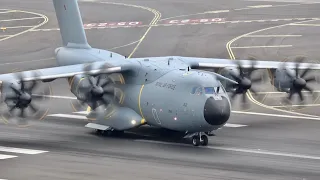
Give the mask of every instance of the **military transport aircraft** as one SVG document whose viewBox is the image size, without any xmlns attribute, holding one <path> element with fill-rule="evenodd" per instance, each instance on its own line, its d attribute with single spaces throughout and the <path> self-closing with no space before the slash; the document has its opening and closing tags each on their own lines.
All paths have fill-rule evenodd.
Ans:
<svg viewBox="0 0 320 180">
<path fill-rule="evenodd" d="M 284 66 L 282 62 L 271 61 L 237 60 L 172 56 L 160 57 L 128 58 L 116 53 L 105 50 L 92 48 L 87 41 L 78 5 L 77 0 L 53 0 L 62 39 L 63 45 L 55 50 L 56 59 L 59 66 L 55 67 L 0 75 L 2 96 L 8 108 L 8 113 L 13 115 L 18 110 L 17 118 L 26 118 L 25 109 L 35 114 L 38 110 L 31 101 L 39 99 L 39 96 L 34 96 L 34 90 L 39 81 L 48 82 L 61 78 L 67 79 L 72 92 L 78 100 L 90 106 L 92 110 L 87 116 L 88 119 L 96 119 L 86 126 L 101 131 L 122 131 L 137 127 L 145 124 L 185 133 L 185 137 L 189 137 L 194 146 L 208 145 L 208 132 L 218 129 L 225 125 L 231 114 L 231 101 L 234 96 L 241 94 L 245 100 L 247 91 L 256 92 L 251 85 L 260 81 L 261 77 L 252 78 L 252 71 L 259 69 L 270 69 L 273 75 L 274 85 L 278 90 L 288 92 L 290 100 L 293 94 L 298 94 L 303 101 L 302 90 L 313 91 L 307 83 L 315 81 L 315 77 L 305 77 L 310 70 L 320 70 L 320 65 L 298 62 L 287 62 Z M 220 74 L 215 71 L 205 71 L 209 69 L 215 70 L 222 69 L 224 73 Z M 227 90 L 233 92 L 230 99 Z M 298 70 L 302 70 L 301 76 Z"/>
</svg>

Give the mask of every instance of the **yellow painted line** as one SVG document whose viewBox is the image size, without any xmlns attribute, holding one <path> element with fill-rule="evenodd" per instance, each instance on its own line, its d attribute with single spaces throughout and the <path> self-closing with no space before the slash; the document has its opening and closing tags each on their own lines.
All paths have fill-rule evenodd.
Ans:
<svg viewBox="0 0 320 180">
<path fill-rule="evenodd" d="M 145 119 L 143 115 L 142 109 L 141 106 L 141 97 L 144 86 L 143 84 L 140 89 L 139 95 L 138 98 L 138 105 L 140 113 L 140 115 L 141 115 L 143 119 Z"/>
<path fill-rule="evenodd" d="M 251 35 L 247 36 L 244 37 L 261 37 L 263 38 L 264 37 L 300 37 L 303 35 Z"/>
<path fill-rule="evenodd" d="M 230 59 L 234 60 L 236 59 L 234 54 L 231 48 L 231 44 L 237 40 L 238 40 L 243 37 L 257 33 L 272 29 L 284 27 L 289 25 L 292 23 L 287 23 L 289 24 L 284 24 L 276 26 L 266 28 L 250 32 L 234 38 L 235 39 L 230 40 L 226 45 L 226 47 L 230 57 Z M 257 105 L 265 108 L 281 112 L 293 114 L 303 116 L 307 116 L 311 117 L 320 118 L 319 116 L 317 116 L 306 114 L 289 111 L 284 110 L 275 108 L 272 107 L 261 103 L 254 99 L 250 91 L 248 91 L 247 94 L 248 97 L 250 101 L 251 101 Z M 301 23 L 316 21 L 318 19 L 311 19 L 313 20 L 308 20 L 300 22 Z"/>
<path fill-rule="evenodd" d="M 292 26 L 320 26 L 320 24 L 302 24 L 294 23 L 289 24 Z"/>
<path fill-rule="evenodd" d="M 150 30 L 151 30 L 152 26 L 153 25 L 154 25 L 158 22 L 161 17 L 161 13 L 158 11 L 154 9 L 148 7 L 135 5 L 129 4 L 120 3 L 110 2 L 100 2 L 98 3 L 109 4 L 118 5 L 132 7 L 143 9 L 151 12 L 155 15 L 151 22 L 150 21 L 150 26 L 144 34 L 138 41 L 138 43 L 128 57 L 129 58 L 133 57 L 132 56 L 138 48 Z M 87 112 L 90 112 L 91 110 L 91 109 L 88 105 Z"/>
<path fill-rule="evenodd" d="M 137 41 L 132 42 L 124 45 L 118 46 L 108 49 L 108 50 L 112 50 L 124 47 L 126 47 L 137 43 L 141 40 L 137 40 Z"/>
<path fill-rule="evenodd" d="M 41 15 L 37 13 L 25 11 L 15 10 L 18 12 L 23 12 L 31 14 L 29 13 L 34 14 L 36 14 L 40 16 L 41 17 L 36 17 L 24 18 L 14 19 L 10 19 L 0 20 L 0 22 L 6 22 L 15 21 L 30 20 L 35 19 L 39 19 L 43 18 L 44 15 L 41 14 Z"/>
<path fill-rule="evenodd" d="M 149 25 L 151 26 L 146 30 L 146 32 L 144 34 L 139 40 L 137 44 L 133 50 L 128 57 L 129 58 L 133 57 L 132 56 L 136 51 L 151 29 L 153 24 L 154 25 L 157 24 L 157 23 L 161 17 L 161 13 L 158 11 L 154 9 L 148 7 L 133 5 L 129 4 L 117 3 L 102 2 L 100 2 L 102 3 L 113 4 L 117 5 L 121 5 L 125 6 L 134 7 L 150 11 L 151 12 L 155 15 L 153 19 L 152 20 Z"/>
<path fill-rule="evenodd" d="M 231 47 L 229 48 L 236 49 L 243 49 L 258 48 L 279 48 L 288 47 L 292 47 L 292 45 L 276 45 L 272 46 L 250 46 L 236 47 Z"/>
</svg>

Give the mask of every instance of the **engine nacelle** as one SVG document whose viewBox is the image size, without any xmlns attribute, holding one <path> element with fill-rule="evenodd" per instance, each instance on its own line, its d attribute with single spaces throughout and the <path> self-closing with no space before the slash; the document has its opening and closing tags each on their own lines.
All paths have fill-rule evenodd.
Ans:
<svg viewBox="0 0 320 180">
<path fill-rule="evenodd" d="M 145 119 L 144 119 L 133 110 L 129 108 L 125 107 L 108 106 L 107 108 L 102 111 L 96 112 L 92 112 L 86 117 L 90 120 L 95 119 L 95 123 L 99 124 L 100 125 L 108 126 L 113 128 L 116 130 L 125 130 L 133 128 L 141 125 L 145 123 Z"/>
<path fill-rule="evenodd" d="M 290 69 L 278 68 L 273 73 L 273 78 L 271 78 L 271 83 L 278 91 L 283 92 L 289 92 L 287 91 L 291 88 L 293 79 L 289 76 L 288 76 L 286 71 L 291 74 L 295 74 L 295 70 Z"/>
<path fill-rule="evenodd" d="M 87 76 L 83 74 L 84 75 L 76 75 L 71 78 L 68 79 L 68 82 L 70 86 L 71 90 L 72 93 L 77 97 L 83 93 L 86 93 L 83 91 L 81 91 L 81 88 L 88 87 L 88 88 L 90 87 L 89 80 L 88 81 L 89 76 Z"/>
</svg>

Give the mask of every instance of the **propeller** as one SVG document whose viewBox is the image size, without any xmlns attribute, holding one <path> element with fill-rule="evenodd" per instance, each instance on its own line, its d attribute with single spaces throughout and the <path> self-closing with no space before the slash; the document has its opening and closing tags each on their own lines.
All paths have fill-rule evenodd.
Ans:
<svg viewBox="0 0 320 180">
<path fill-rule="evenodd" d="M 288 100 L 292 100 L 292 98 L 294 94 L 298 94 L 299 97 L 301 102 L 303 102 L 305 98 L 304 97 L 302 94 L 302 90 L 306 90 L 307 91 L 311 94 L 313 94 L 313 89 L 307 84 L 311 82 L 316 82 L 316 77 L 314 76 L 307 77 L 307 76 L 311 69 L 310 68 L 311 65 L 305 69 L 300 71 L 301 63 L 305 62 L 304 61 L 304 57 L 297 57 L 295 60 L 295 67 L 294 69 L 295 73 L 290 72 L 286 67 L 285 69 L 285 73 L 292 79 L 292 83 L 290 89 L 288 93 L 289 93 Z M 302 72 L 302 73 L 299 72 L 303 71 Z"/>
<path fill-rule="evenodd" d="M 236 89 L 232 92 L 231 99 L 234 100 L 235 96 L 241 94 L 242 96 L 242 105 L 247 105 L 247 99 L 246 94 L 248 90 L 249 90 L 255 94 L 253 95 L 257 95 L 257 90 L 251 86 L 253 85 L 253 84 L 262 82 L 264 78 L 262 77 L 264 76 L 260 75 L 257 77 L 252 77 L 252 74 L 255 69 L 256 71 L 255 65 L 256 63 L 252 57 L 251 60 L 251 66 L 248 70 L 247 73 L 244 73 L 244 69 L 240 61 L 236 61 L 238 70 L 239 70 L 239 74 L 234 73 L 236 72 L 230 71 L 230 73 L 231 77 L 239 84 L 235 84 L 232 86 Z"/>
<path fill-rule="evenodd" d="M 77 95 L 77 99 L 81 102 L 72 104 L 79 104 L 75 106 L 82 108 L 80 107 L 86 104 L 88 104 L 94 111 L 98 106 L 102 105 L 106 105 L 110 104 L 113 100 L 114 94 L 114 90 L 113 83 L 110 77 L 102 75 L 97 75 L 96 77 L 89 75 L 91 70 L 92 70 L 92 66 L 91 64 L 87 66 L 85 66 L 83 71 L 87 74 L 87 78 L 86 78 L 88 82 L 87 85 L 81 86 L 80 85 L 78 93 Z M 105 69 L 105 66 L 100 67 Z M 105 77 L 107 78 L 102 78 Z"/>
<path fill-rule="evenodd" d="M 16 75 L 16 79 L 18 80 L 18 84 L 11 84 L 10 84 L 8 88 L 4 93 L 4 98 L 3 96 L 4 101 L 7 105 L 9 110 L 9 114 L 6 114 L 7 117 L 10 116 L 22 118 L 26 118 L 30 115 L 32 116 L 36 114 L 40 115 L 38 114 L 43 110 L 38 106 L 36 105 L 38 101 L 42 101 L 48 99 L 48 95 L 50 95 L 50 89 L 47 85 L 43 92 L 42 92 L 35 94 L 35 90 L 39 88 L 39 82 L 35 80 L 34 80 L 30 82 L 23 81 L 24 77 L 22 73 L 17 73 Z M 38 74 L 34 72 L 34 77 L 38 76 Z M 31 114 L 28 114 L 27 111 L 31 111 Z M 17 111 L 19 112 L 17 113 L 13 113 Z M 19 85 L 17 85 L 20 84 L 20 88 Z"/>
</svg>

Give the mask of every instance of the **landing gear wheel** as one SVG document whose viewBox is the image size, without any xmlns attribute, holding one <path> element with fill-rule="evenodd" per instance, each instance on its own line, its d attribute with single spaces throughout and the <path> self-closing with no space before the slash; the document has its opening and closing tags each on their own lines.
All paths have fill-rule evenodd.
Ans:
<svg viewBox="0 0 320 180">
<path fill-rule="evenodd" d="M 192 139 L 192 144 L 195 146 L 199 146 L 200 144 L 200 140 L 199 136 L 193 136 Z"/>
<path fill-rule="evenodd" d="M 104 131 L 102 130 L 96 129 L 96 134 L 101 135 L 102 135 Z"/>
<path fill-rule="evenodd" d="M 201 138 L 202 139 L 201 144 L 203 146 L 207 146 L 208 144 L 208 137 L 206 135 L 202 135 Z"/>
<path fill-rule="evenodd" d="M 124 135 L 124 131 L 113 130 L 111 133 L 112 136 L 119 137 L 123 135 Z"/>
</svg>

